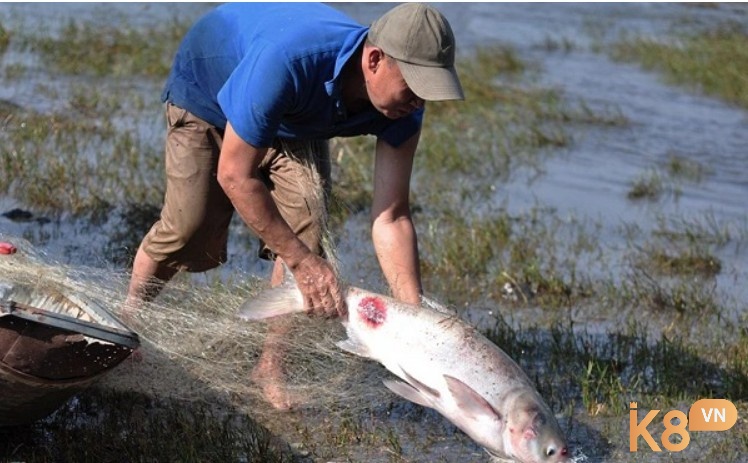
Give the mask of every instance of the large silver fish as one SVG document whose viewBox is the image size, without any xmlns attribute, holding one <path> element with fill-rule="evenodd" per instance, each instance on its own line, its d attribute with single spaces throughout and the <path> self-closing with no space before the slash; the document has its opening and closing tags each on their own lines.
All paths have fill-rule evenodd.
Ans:
<svg viewBox="0 0 748 463">
<path fill-rule="evenodd" d="M 565 439 L 553 414 L 535 389 L 532 382 L 511 358 L 474 328 L 446 309 L 432 302 L 423 307 L 404 303 L 385 296 L 349 286 L 346 291 L 346 300 L 349 312 L 343 323 L 349 338 L 336 344 L 343 350 L 377 361 L 402 380 L 384 380 L 384 384 L 393 392 L 412 402 L 435 409 L 495 457 L 513 459 L 523 463 L 571 462 Z M 259 320 L 304 310 L 300 291 L 292 284 L 286 284 L 263 292 L 243 304 L 239 311 L 240 319 Z"/>
</svg>

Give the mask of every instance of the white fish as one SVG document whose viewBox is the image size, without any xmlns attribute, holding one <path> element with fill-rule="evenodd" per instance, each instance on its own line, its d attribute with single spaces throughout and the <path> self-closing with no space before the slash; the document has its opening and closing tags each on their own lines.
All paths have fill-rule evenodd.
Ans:
<svg viewBox="0 0 748 463">
<path fill-rule="evenodd" d="M 384 379 L 384 384 L 395 393 L 410 401 L 437 410 L 495 457 L 514 459 L 522 463 L 571 462 L 566 441 L 552 412 L 535 389 L 530 379 L 510 357 L 473 327 L 459 319 L 455 314 L 433 302 L 423 307 L 404 303 L 385 296 L 349 286 L 346 291 L 346 300 L 349 312 L 343 323 L 349 338 L 336 344 L 342 349 L 360 356 L 378 361 L 401 380 Z M 286 284 L 265 291 L 243 304 L 238 317 L 247 320 L 260 320 L 276 316 L 304 311 L 301 294 L 294 284 Z"/>
</svg>

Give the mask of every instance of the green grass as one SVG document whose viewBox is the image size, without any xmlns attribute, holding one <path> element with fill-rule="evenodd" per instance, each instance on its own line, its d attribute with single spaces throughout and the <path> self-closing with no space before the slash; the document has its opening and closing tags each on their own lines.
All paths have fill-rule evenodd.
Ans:
<svg viewBox="0 0 748 463">
<path fill-rule="evenodd" d="M 631 182 L 627 197 L 630 201 L 642 201 L 655 202 L 667 197 L 678 199 L 683 193 L 683 188 L 696 186 L 703 181 L 709 173 L 709 169 L 701 163 L 676 154 L 671 153 L 663 165 L 647 169 L 641 173 Z"/>
<path fill-rule="evenodd" d="M 38 54 L 56 71 L 73 75 L 113 76 L 130 77 L 134 76 L 164 78 L 168 73 L 177 45 L 190 25 L 177 22 L 164 22 L 160 27 L 142 30 L 126 26 L 114 26 L 103 28 L 97 25 L 70 21 L 61 31 L 58 37 L 50 37 L 18 31 L 22 46 L 30 51 Z"/>
<path fill-rule="evenodd" d="M 649 171 L 649 172 L 642 174 L 635 179 L 626 197 L 631 200 L 643 200 L 656 201 L 662 196 L 664 188 L 661 176 L 655 171 Z"/>
<path fill-rule="evenodd" d="M 610 51 L 612 57 L 617 60 L 640 63 L 644 68 L 661 72 L 669 82 L 699 90 L 748 109 L 748 34 L 743 27 L 735 23 L 721 25 L 713 30 L 704 32 L 684 34 L 669 41 L 661 41 L 640 37 L 622 40 L 613 46 Z"/>
<path fill-rule="evenodd" d="M 70 115 L 48 115 L 21 110 L 4 113 L 5 129 L 0 154 L 0 164 L 4 172 L 13 173 L 0 178 L 0 193 L 23 197 L 26 204 L 40 211 L 51 212 L 56 211 L 77 214 L 95 214 L 108 209 L 111 205 L 129 202 L 157 202 L 163 197 L 159 188 L 162 184 L 161 175 L 160 146 L 151 146 L 145 141 L 136 138 L 125 127 L 115 127 L 111 121 L 81 118 Z"/>
<path fill-rule="evenodd" d="M 710 172 L 708 167 L 701 163 L 673 153 L 671 153 L 665 166 L 665 170 L 670 177 L 696 183 L 701 182 Z"/>
<path fill-rule="evenodd" d="M 0 23 L 0 57 L 5 53 L 9 46 L 12 34 Z"/>
<path fill-rule="evenodd" d="M 29 29 L 0 29 L 0 45 L 37 55 L 52 75 L 67 74 L 79 80 L 63 88 L 40 83 L 36 89 L 37 95 L 56 101 L 55 110 L 44 113 L 8 106 L 0 106 L 0 118 L 3 122 L 0 153 L 0 166 L 7 175 L 0 179 L 0 193 L 22 197 L 26 206 L 45 213 L 101 216 L 110 213 L 113 207 L 136 203 L 159 204 L 162 198 L 162 173 L 163 129 L 152 130 L 157 136 L 151 139 L 139 135 L 141 118 L 155 119 L 159 113 L 158 90 L 168 72 L 176 48 L 189 24 L 174 20 L 153 28 L 139 29 L 129 26 L 103 27 L 90 23 L 70 21 L 55 35 Z M 148 102 L 132 86 L 133 77 L 152 86 L 153 94 Z M 21 65 L 6 69 L 6 80 L 20 79 L 29 71 Z"/>
<path fill-rule="evenodd" d="M 538 387 L 556 410 L 562 411 L 569 402 L 576 403 L 589 415 L 627 416 L 629 401 L 647 402 L 652 408 L 671 407 L 680 402 L 691 402 L 706 397 L 719 397 L 741 402 L 748 392 L 748 363 L 742 355 L 748 347 L 745 334 L 727 351 L 720 345 L 693 345 L 679 335 L 653 337 L 645 324 L 636 322 L 602 334 L 591 334 L 569 323 L 557 323 L 547 331 L 535 328 L 512 328 L 504 319 L 499 319 L 495 327 L 487 332 L 488 337 L 501 346 L 529 372 L 538 372 L 546 366 L 553 366 L 553 381 L 536 378 Z"/>
<path fill-rule="evenodd" d="M 650 260 L 653 268 L 660 273 L 667 275 L 702 275 L 708 277 L 712 277 L 720 273 L 721 269 L 721 262 L 716 257 L 706 254 L 695 254 L 688 252 L 677 254 L 670 253 L 660 250 L 656 250 L 650 254 Z"/>
</svg>

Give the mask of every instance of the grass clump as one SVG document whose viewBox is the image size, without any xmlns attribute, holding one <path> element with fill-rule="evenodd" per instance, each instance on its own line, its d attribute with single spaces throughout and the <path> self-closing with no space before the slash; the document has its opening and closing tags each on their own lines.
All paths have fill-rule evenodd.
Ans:
<svg viewBox="0 0 748 463">
<path fill-rule="evenodd" d="M 37 36 L 33 35 L 24 37 L 22 43 L 31 51 L 37 53 L 58 72 L 74 75 L 115 76 L 137 76 L 163 78 L 167 75 L 177 46 L 187 29 L 188 25 L 177 22 L 168 23 L 163 27 L 142 30 L 131 27 L 112 26 L 104 27 L 87 23 L 79 23 L 71 20 L 61 31 L 58 37 Z"/>
<path fill-rule="evenodd" d="M 640 63 L 644 68 L 664 73 L 668 81 L 698 89 L 709 95 L 715 96 L 748 109 L 748 50 L 748 35 L 743 26 L 733 23 L 723 25 L 713 30 L 678 37 L 669 42 L 663 42 L 641 37 L 623 40 L 612 46 L 610 53 L 614 59 Z"/>
<path fill-rule="evenodd" d="M 515 166 L 537 163 L 538 148 L 553 146 L 565 146 L 571 139 L 557 123 L 561 118 L 560 96 L 552 90 L 522 86 L 517 83 L 526 71 L 527 67 L 510 47 L 495 47 L 478 50 L 475 55 L 459 64 L 462 82 L 468 104 L 461 102 L 445 102 L 429 105 L 426 114 L 427 121 L 417 162 L 419 169 L 425 172 L 445 171 L 475 176 L 490 177 L 507 173 Z"/>
<path fill-rule="evenodd" d="M 668 313 L 685 315 L 702 316 L 717 315 L 724 311 L 714 283 L 696 280 L 679 278 L 672 279 L 656 276 L 641 268 L 634 268 L 617 287 L 611 289 L 611 297 L 616 299 L 619 305 L 637 307 L 645 313 Z"/>
<path fill-rule="evenodd" d="M 561 222 L 545 218 L 542 210 L 534 210 L 526 214 L 515 216 L 503 213 L 461 215 L 456 213 L 441 213 L 438 221 L 431 221 L 422 235 L 421 245 L 423 274 L 427 287 L 444 287 L 444 281 L 449 281 L 448 290 L 438 296 L 453 303 L 460 304 L 481 300 L 508 301 L 523 305 L 539 305 L 549 308 L 565 307 L 589 296 L 591 289 L 585 279 L 578 275 L 577 268 L 592 251 L 593 237 L 582 224 Z M 570 236 L 568 241 L 558 242 L 553 237 Z"/>
<path fill-rule="evenodd" d="M 627 194 L 627 198 L 631 200 L 645 200 L 654 201 L 658 199 L 662 196 L 664 189 L 662 178 L 656 171 L 651 171 L 640 175 L 634 180 L 628 193 Z"/>
<path fill-rule="evenodd" d="M 9 46 L 11 37 L 11 33 L 0 23 L 0 56 L 4 54 L 7 50 Z"/>
<path fill-rule="evenodd" d="M 450 292 L 444 295 L 454 302 L 475 300 L 493 289 L 487 286 L 486 274 L 500 267 L 501 257 L 509 243 L 513 232 L 510 220 L 507 216 L 468 219 L 462 216 L 445 214 L 436 222 L 431 222 L 422 241 L 423 255 L 423 272 L 428 280 L 434 282 L 450 280 Z"/>
<path fill-rule="evenodd" d="M 634 179 L 627 194 L 628 199 L 634 201 L 657 201 L 667 194 L 677 199 L 682 195 L 684 184 L 696 184 L 702 181 L 709 170 L 699 162 L 671 153 L 666 162 L 656 168 L 649 168 Z"/>
<path fill-rule="evenodd" d="M 701 163 L 673 153 L 671 153 L 668 158 L 665 169 L 669 176 L 676 179 L 681 179 L 695 183 L 700 183 L 709 172 L 709 168 Z"/>
<path fill-rule="evenodd" d="M 702 218 L 686 218 L 658 216 L 656 220 L 657 226 L 652 232 L 652 238 L 673 245 L 683 246 L 689 249 L 694 249 L 696 253 L 705 254 L 711 253 L 708 249 L 724 247 L 733 241 L 745 240 L 744 236 L 734 224 L 722 223 L 714 217 L 713 213 L 708 213 Z"/>
<path fill-rule="evenodd" d="M 678 254 L 674 254 L 661 250 L 656 250 L 649 254 L 649 260 L 653 268 L 661 274 L 670 275 L 700 275 L 708 277 L 713 277 L 720 273 L 722 266 L 720 260 L 712 255 L 687 252 Z"/>
<path fill-rule="evenodd" d="M 115 127 L 111 121 L 99 121 L 62 115 L 48 115 L 27 111 L 18 111 L 4 117 L 4 131 L 0 138 L 3 142 L 0 148 L 0 167 L 10 174 L 0 178 L 0 192 L 23 198 L 24 203 L 40 211 L 51 212 L 69 212 L 75 215 L 88 214 L 97 215 L 110 209 L 114 204 L 130 202 L 155 202 L 161 200 L 160 147 L 148 146 L 146 141 L 135 138 L 133 134 L 121 127 Z"/>
<path fill-rule="evenodd" d="M 536 382 L 540 391 L 554 409 L 563 409 L 568 403 L 577 403 L 589 416 L 627 416 L 629 401 L 639 401 L 660 406 L 670 406 L 683 402 L 691 402 L 704 397 L 721 397 L 737 401 L 745 397 L 748 384 L 748 365 L 740 355 L 745 347 L 745 339 L 734 345 L 729 351 L 718 345 L 693 345 L 679 336 L 650 335 L 646 325 L 637 322 L 599 334 L 588 333 L 567 322 L 555 324 L 548 330 L 536 328 L 512 328 L 500 317 L 494 328 L 487 331 L 487 336 L 519 362 Z M 552 385 L 540 379 L 550 374 L 554 376 Z M 544 371 L 550 365 L 554 371 Z"/>
<path fill-rule="evenodd" d="M 331 151 L 333 174 L 334 179 L 329 214 L 331 228 L 341 227 L 349 215 L 369 210 L 372 202 L 373 192 L 373 168 L 375 144 L 373 138 L 356 137 L 358 138 L 335 139 L 331 141 Z"/>
</svg>

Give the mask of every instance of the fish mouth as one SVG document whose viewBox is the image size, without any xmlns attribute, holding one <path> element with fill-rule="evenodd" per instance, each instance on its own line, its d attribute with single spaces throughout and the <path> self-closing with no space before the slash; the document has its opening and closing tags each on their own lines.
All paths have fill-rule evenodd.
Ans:
<svg viewBox="0 0 748 463">
<path fill-rule="evenodd" d="M 487 454 L 490 456 L 493 463 L 516 463 L 516 460 L 514 460 L 505 455 L 494 452 L 484 448 Z M 566 455 L 564 460 L 560 461 L 571 463 L 575 460 Z"/>
</svg>

